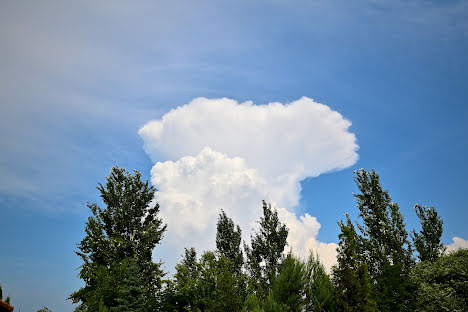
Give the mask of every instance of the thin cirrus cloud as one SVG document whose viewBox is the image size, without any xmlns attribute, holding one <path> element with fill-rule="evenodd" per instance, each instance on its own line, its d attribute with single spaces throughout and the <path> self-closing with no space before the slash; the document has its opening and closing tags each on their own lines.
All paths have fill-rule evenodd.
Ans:
<svg viewBox="0 0 468 312">
<path fill-rule="evenodd" d="M 294 208 L 300 200 L 300 181 L 307 177 L 315 177 L 326 172 L 343 169 L 356 163 L 358 156 L 355 135 L 348 131 L 352 123 L 335 111 L 306 97 L 288 104 L 272 103 L 265 105 L 255 105 L 251 102 L 239 103 L 228 98 L 216 99 L 198 98 L 165 114 L 161 119 L 150 121 L 139 130 L 147 153 L 155 163 L 151 171 L 151 182 L 158 188 L 157 199 L 161 206 L 161 214 L 168 227 L 164 253 L 181 255 L 184 247 L 194 246 L 199 250 L 213 249 L 217 218 L 222 208 L 243 228 L 243 237 L 247 241 L 261 214 L 261 200 L 265 199 L 277 207 L 280 217 L 290 229 L 288 245 L 296 253 L 304 257 L 311 249 L 319 254 L 328 269 L 336 260 L 336 244 L 319 242 L 316 237 L 321 226 L 316 218 L 307 213 L 302 216 L 295 215 Z M 167 161 L 158 161 L 164 156 Z"/>
</svg>

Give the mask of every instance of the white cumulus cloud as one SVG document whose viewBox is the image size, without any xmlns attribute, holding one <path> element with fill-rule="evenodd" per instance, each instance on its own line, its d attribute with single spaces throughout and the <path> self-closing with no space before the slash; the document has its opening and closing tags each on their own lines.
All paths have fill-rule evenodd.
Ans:
<svg viewBox="0 0 468 312">
<path fill-rule="evenodd" d="M 145 150 L 156 161 L 153 157 L 162 154 L 172 160 L 189 155 L 196 155 L 206 146 L 232 157 L 239 156 L 245 159 L 251 167 L 258 168 L 263 175 L 274 179 L 296 172 L 300 174 L 299 179 L 316 176 L 327 171 L 345 168 L 355 163 L 358 159 L 356 137 L 347 130 L 352 124 L 340 114 L 331 110 L 328 106 L 315 102 L 309 98 L 304 97 L 286 105 L 279 103 L 271 103 L 267 105 L 255 105 L 251 102 L 238 103 L 237 101 L 225 98 L 219 99 L 198 98 L 185 105 L 172 110 L 160 119 L 148 123 L 138 131 L 144 141 Z"/>
<path fill-rule="evenodd" d="M 265 105 L 255 105 L 251 102 L 239 103 L 234 100 L 197 98 L 186 105 L 173 109 L 158 120 L 150 121 L 138 131 L 143 140 L 145 150 L 155 163 L 151 171 L 152 183 L 158 188 L 157 199 L 161 206 L 161 216 L 168 225 L 168 231 L 165 239 L 166 253 L 181 255 L 184 247 L 194 246 L 200 251 L 214 248 L 217 216 L 223 208 L 243 230 L 244 239 L 248 242 L 251 232 L 262 213 L 261 200 L 265 199 L 277 207 L 280 218 L 290 229 L 288 244 L 296 254 L 307 256 L 309 249 L 318 252 L 327 269 L 336 261 L 336 244 L 319 242 L 316 238 L 321 225 L 316 218 L 308 214 L 297 216 L 293 211 L 300 198 L 300 181 L 306 177 L 315 177 L 325 172 L 342 169 L 354 164 L 358 160 L 356 138 L 348 130 L 351 123 L 325 105 L 317 103 L 305 97 L 288 104 L 272 103 Z M 158 157 L 165 157 L 167 161 L 161 161 Z"/>
<path fill-rule="evenodd" d="M 468 248 L 468 240 L 464 240 L 463 238 L 457 237 L 453 237 L 452 239 L 453 243 L 447 246 L 446 253 L 447 253 L 458 250 L 458 249 L 463 248 Z"/>
</svg>

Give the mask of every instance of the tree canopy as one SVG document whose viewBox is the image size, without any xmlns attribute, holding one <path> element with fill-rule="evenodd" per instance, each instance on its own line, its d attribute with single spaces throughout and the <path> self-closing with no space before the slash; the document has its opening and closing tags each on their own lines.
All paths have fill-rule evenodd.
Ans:
<svg viewBox="0 0 468 312">
<path fill-rule="evenodd" d="M 288 229 L 279 219 L 277 211 L 263 200 L 263 215 L 258 222 L 260 227 L 259 231 L 254 234 L 251 239 L 251 246 L 245 245 L 244 247 L 246 251 L 247 259 L 247 267 L 250 277 L 249 283 L 251 291 L 255 292 L 260 297 L 266 297 L 275 277 L 279 273 L 284 256 L 283 252 L 287 243 Z"/>
<path fill-rule="evenodd" d="M 426 206 L 421 206 L 416 204 L 414 208 L 422 226 L 420 233 L 418 233 L 414 230 L 412 231 L 414 244 L 416 250 L 419 254 L 418 256 L 420 261 L 434 261 L 443 254 L 446 248 L 441 242 L 441 238 L 443 230 L 443 221 L 438 214 L 434 207 L 429 208 Z"/>
<path fill-rule="evenodd" d="M 160 263 L 152 262 L 152 251 L 161 240 L 166 227 L 158 217 L 159 205 L 154 202 L 155 188 L 147 182 L 141 181 L 141 175 L 137 170 L 133 176 L 124 169 L 113 167 L 104 185 L 100 183 L 97 188 L 100 192 L 102 201 L 105 205 L 102 209 L 97 203 L 87 204 L 92 214 L 88 219 L 85 228 L 85 236 L 78 245 L 77 255 L 82 259 L 83 263 L 80 268 L 79 277 L 84 280 L 85 286 L 70 295 L 70 299 L 75 303 L 80 303 L 83 310 L 90 311 L 108 310 L 113 311 L 142 311 L 143 307 L 148 308 L 155 302 L 156 295 L 161 286 L 161 278 L 163 274 L 160 268 Z"/>
<path fill-rule="evenodd" d="M 88 203 L 91 213 L 85 227 L 85 236 L 79 244 L 77 254 L 83 261 L 79 275 L 85 282 L 84 286 L 69 296 L 72 301 L 79 304 L 76 311 L 118 312 L 122 311 L 224 311 L 264 312 L 291 311 L 357 311 L 464 311 L 468 303 L 468 250 L 458 250 L 447 255 L 441 240 L 443 222 L 435 208 L 415 205 L 416 214 L 421 224 L 421 231 L 412 230 L 411 242 L 399 207 L 381 185 L 379 175 L 373 170 L 367 171 L 362 169 L 355 172 L 355 181 L 359 190 L 355 195 L 358 211 L 358 220 L 354 221 L 346 214 L 345 219 L 338 222 L 340 232 L 338 238 L 337 261 L 329 275 L 315 252 L 311 250 L 308 259 L 302 259 L 285 250 L 289 231 L 279 218 L 277 210 L 269 203 L 262 201 L 262 214 L 258 221 L 258 228 L 251 236 L 250 244 L 242 241 L 242 230 L 222 209 L 216 226 L 215 249 L 203 251 L 199 256 L 194 248 L 186 248 L 181 260 L 175 267 L 175 273 L 165 279 L 159 263 L 152 262 L 152 251 L 161 241 L 166 227 L 158 216 L 160 207 L 154 200 L 155 188 L 142 180 L 139 173 L 130 174 L 124 169 L 113 167 L 105 183 L 98 186 L 104 206 Z M 417 262 L 413 252 L 413 245 L 418 257 Z"/>
</svg>

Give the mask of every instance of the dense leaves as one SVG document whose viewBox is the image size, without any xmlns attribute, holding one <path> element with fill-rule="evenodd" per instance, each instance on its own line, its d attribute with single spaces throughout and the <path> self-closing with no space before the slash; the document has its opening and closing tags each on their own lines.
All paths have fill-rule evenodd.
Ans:
<svg viewBox="0 0 468 312">
<path fill-rule="evenodd" d="M 398 204 L 393 202 L 388 192 L 382 188 L 378 174 L 374 170 L 368 171 L 361 169 L 356 172 L 355 181 L 360 192 L 355 194 L 359 215 L 363 222 L 357 225 L 362 235 L 358 238 L 362 247 L 359 253 L 359 258 L 367 264 L 372 286 L 371 291 L 380 311 L 406 311 L 411 310 L 411 298 L 413 289 L 409 277 L 409 273 L 413 264 L 412 251 L 402 214 L 400 213 Z"/>
<path fill-rule="evenodd" d="M 328 274 L 327 274 L 323 265 L 320 261 L 318 254 L 314 256 L 313 252 L 310 252 L 309 257 L 305 265 L 305 305 L 306 311 L 335 311 L 335 302 L 333 288 Z"/>
<path fill-rule="evenodd" d="M 232 263 L 234 271 L 240 274 L 243 263 L 243 254 L 241 248 L 241 230 L 239 226 L 235 226 L 234 222 L 228 217 L 223 210 L 219 216 L 217 225 L 216 242 L 216 247 L 218 252 Z"/>
<path fill-rule="evenodd" d="M 284 307 L 284 311 L 292 311 L 297 312 L 301 311 L 304 304 L 306 276 L 305 265 L 299 260 L 295 258 L 289 253 L 283 263 L 281 273 L 275 278 L 272 289 L 272 299 L 278 304 Z"/>
<path fill-rule="evenodd" d="M 434 261 L 423 261 L 417 264 L 412 273 L 412 277 L 416 285 L 418 285 L 416 300 L 417 300 L 416 311 L 432 312 L 439 311 L 466 311 L 468 304 L 468 249 L 461 249 L 457 251 L 440 257 Z"/>
<path fill-rule="evenodd" d="M 141 175 L 136 171 L 134 176 L 123 169 L 113 167 L 105 185 L 99 184 L 98 189 L 105 207 L 101 208 L 95 203 L 87 205 L 93 214 L 89 218 L 85 228 L 85 237 L 78 245 L 77 255 L 83 260 L 79 276 L 85 281 L 85 286 L 70 296 L 74 303 L 81 303 L 80 309 L 87 311 L 107 310 L 112 311 L 142 311 L 143 307 L 150 308 L 151 303 L 155 303 L 157 293 L 161 285 L 162 272 L 159 263 L 152 262 L 152 252 L 155 246 L 159 243 L 166 228 L 157 216 L 159 209 L 159 204 L 153 203 L 155 188 L 146 182 L 141 181 Z"/>
<path fill-rule="evenodd" d="M 286 226 L 279 220 L 277 211 L 263 200 L 263 214 L 259 222 L 260 228 L 251 239 L 251 246 L 244 245 L 247 257 L 247 268 L 250 276 L 249 283 L 249 290 L 256 293 L 261 298 L 265 298 L 271 288 L 274 279 L 279 272 L 284 258 L 284 250 L 287 243 L 288 230 Z"/>
<path fill-rule="evenodd" d="M 92 215 L 86 224 L 85 237 L 78 245 L 78 254 L 83 261 L 79 275 L 85 282 L 85 286 L 70 296 L 73 301 L 80 304 L 75 311 L 117 312 L 122 311 L 232 311 L 255 312 L 344 311 L 348 312 L 403 311 L 465 311 L 468 301 L 468 250 L 460 250 L 444 256 L 445 247 L 440 243 L 443 222 L 434 208 L 414 206 L 421 225 L 421 232 L 411 231 L 419 262 L 414 259 L 412 247 L 399 206 L 391 200 L 389 193 L 381 187 L 379 175 L 375 171 L 358 170 L 355 179 L 359 192 L 355 194 L 360 222 L 353 222 L 347 214 L 338 224 L 340 229 L 337 259 L 330 277 L 316 254 L 311 251 L 308 259 L 303 260 L 285 252 L 289 230 L 281 221 L 275 208 L 263 201 L 263 214 L 258 221 L 259 228 L 251 237 L 250 243 L 241 245 L 242 235 L 240 228 L 222 209 L 218 219 L 214 251 L 204 251 L 199 257 L 194 248 L 187 248 L 172 277 L 162 281 L 163 274 L 158 263 L 154 263 L 151 258 L 154 247 L 159 243 L 166 228 L 158 217 L 159 205 L 153 202 L 155 189 L 140 180 L 140 174 L 131 175 L 123 169 L 113 168 L 105 186 L 98 185 L 105 208 L 89 203 Z"/>
<path fill-rule="evenodd" d="M 333 283 L 335 287 L 336 297 L 336 306 L 338 311 L 344 311 L 348 312 L 355 311 L 377 311 L 375 302 L 371 298 L 371 284 L 368 272 L 368 265 L 359 258 L 362 251 L 361 243 L 354 227 L 348 215 L 346 215 L 346 224 L 342 220 L 339 224 L 341 231 L 339 235 L 339 243 L 337 260 L 337 264 L 333 268 Z"/>
<path fill-rule="evenodd" d="M 419 261 L 434 261 L 445 252 L 445 247 L 441 242 L 441 238 L 443 230 L 443 222 L 434 207 L 429 208 L 425 206 L 423 207 L 417 204 L 414 208 L 419 219 L 422 227 L 420 234 L 413 230 L 413 239 L 416 251 L 419 253 Z"/>
</svg>

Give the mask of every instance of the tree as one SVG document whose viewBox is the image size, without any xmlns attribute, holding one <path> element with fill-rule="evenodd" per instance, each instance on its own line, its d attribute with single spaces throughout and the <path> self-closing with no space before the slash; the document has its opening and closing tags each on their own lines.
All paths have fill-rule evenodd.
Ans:
<svg viewBox="0 0 468 312">
<path fill-rule="evenodd" d="M 176 265 L 176 272 L 174 276 L 174 281 L 168 281 L 165 289 L 164 290 L 164 296 L 161 311 L 186 311 L 195 310 L 196 306 L 197 306 L 198 296 L 197 284 L 200 272 L 200 269 L 195 249 L 193 247 L 189 249 L 185 248 L 185 253 L 182 260 Z"/>
<path fill-rule="evenodd" d="M 339 235 L 339 245 L 337 249 L 337 263 L 332 269 L 332 281 L 335 287 L 336 301 L 336 307 L 338 311 L 351 312 L 366 311 L 364 312 L 377 311 L 375 302 L 371 298 L 371 283 L 368 274 L 368 268 L 366 263 L 361 261 L 359 257 L 360 249 L 360 245 L 359 237 L 356 232 L 355 228 L 348 215 L 346 215 L 346 225 L 342 220 L 338 224 L 341 231 Z"/>
<path fill-rule="evenodd" d="M 255 294 L 249 294 L 244 302 L 242 311 L 245 312 L 263 312 L 262 303 L 259 299 Z"/>
<path fill-rule="evenodd" d="M 243 274 L 240 274 L 232 270 L 233 266 L 230 259 L 226 259 L 222 254 L 218 259 L 216 265 L 216 289 L 214 305 L 209 311 L 230 312 L 240 311 L 246 295 L 245 288 L 245 282 Z"/>
<path fill-rule="evenodd" d="M 141 175 L 137 170 L 133 176 L 124 169 L 113 167 L 105 185 L 99 184 L 98 189 L 105 207 L 101 208 L 96 203 L 88 204 L 92 214 L 86 223 L 84 239 L 78 244 L 78 249 L 76 253 L 83 261 L 79 275 L 85 281 L 85 286 L 70 295 L 70 299 L 75 303 L 81 303 L 81 310 L 95 311 L 106 310 L 115 311 L 124 310 L 126 306 L 130 311 L 140 305 L 145 307 L 155 300 L 156 295 L 161 286 L 161 278 L 163 274 L 160 268 L 161 264 L 152 262 L 152 251 L 161 240 L 166 227 L 157 216 L 160 208 L 154 201 L 155 188 L 147 182 L 141 181 Z M 130 280 L 123 278 L 132 276 Z M 130 300 L 142 302 L 135 303 Z M 131 300 L 134 295 L 138 296 Z"/>
<path fill-rule="evenodd" d="M 418 263 L 413 270 L 411 275 L 415 283 L 418 287 L 416 292 L 416 306 L 414 311 L 421 312 L 451 311 L 456 312 L 466 311 L 468 305 L 468 249 L 460 249 L 447 255 L 443 255 L 434 261 L 423 261 Z"/>
<path fill-rule="evenodd" d="M 306 282 L 305 289 L 305 311 L 334 311 L 334 297 L 333 288 L 329 277 L 323 265 L 320 261 L 318 255 L 315 256 L 311 251 L 305 267 L 305 278 Z"/>
<path fill-rule="evenodd" d="M 283 263 L 281 272 L 275 279 L 272 286 L 271 297 L 277 304 L 283 307 L 282 311 L 298 312 L 302 310 L 304 304 L 305 290 L 305 286 L 306 282 L 305 277 L 305 265 L 298 259 L 294 258 L 292 254 L 289 253 Z"/>
<path fill-rule="evenodd" d="M 256 292 L 260 299 L 265 299 L 271 287 L 273 281 L 281 268 L 281 264 L 284 258 L 283 253 L 285 247 L 287 243 L 288 230 L 286 226 L 280 222 L 276 209 L 273 208 L 263 200 L 263 217 L 261 217 L 259 222 L 260 228 L 251 239 L 251 247 L 245 245 L 247 260 L 247 266 L 250 276 L 250 285 L 251 291 Z"/>
<path fill-rule="evenodd" d="M 414 207 L 422 228 L 419 234 L 414 230 L 412 235 L 415 248 L 419 255 L 419 261 L 434 261 L 444 253 L 445 247 L 441 242 L 441 238 L 443 230 L 443 221 L 439 216 L 434 207 L 429 208 L 426 206 L 423 207 L 417 204 Z"/>
<path fill-rule="evenodd" d="M 164 300 L 162 300 L 162 311 L 240 311 L 245 297 L 244 281 L 242 280 L 242 276 L 233 271 L 233 266 L 230 260 L 221 255 L 219 256 L 215 253 L 210 251 L 203 254 L 198 262 L 195 251 L 192 247 L 191 249 L 186 249 L 184 257 L 180 263 L 176 265 L 176 272 L 174 276 L 174 281 L 168 283 L 164 291 Z"/>
<path fill-rule="evenodd" d="M 117 273 L 121 282 L 119 283 L 118 296 L 116 300 L 118 306 L 111 308 L 111 311 L 120 312 L 138 312 L 150 309 L 151 302 L 148 301 L 145 296 L 144 278 L 140 273 L 136 258 L 125 258 L 117 267 Z M 152 295 L 150 298 L 154 298 Z"/>
<path fill-rule="evenodd" d="M 409 273 L 413 264 L 412 251 L 402 214 L 400 213 L 398 204 L 393 202 L 387 191 L 383 189 L 380 183 L 379 176 L 374 170 L 368 171 L 361 169 L 356 172 L 355 181 L 361 193 L 355 195 L 360 216 L 364 223 L 357 226 L 363 235 L 361 239 L 363 248 L 361 256 L 368 265 L 370 276 L 372 280 L 372 292 L 380 311 L 406 311 L 411 310 L 412 286 L 410 282 Z"/>
<path fill-rule="evenodd" d="M 241 231 L 240 227 L 235 225 L 231 218 L 227 217 L 226 213 L 222 210 L 219 216 L 217 225 L 216 242 L 216 247 L 219 254 L 227 259 L 232 263 L 234 271 L 239 274 L 241 273 L 241 269 L 243 264 L 243 254 L 241 248 Z"/>
</svg>

